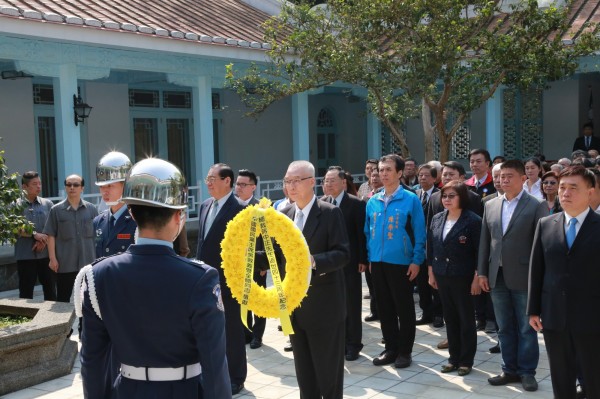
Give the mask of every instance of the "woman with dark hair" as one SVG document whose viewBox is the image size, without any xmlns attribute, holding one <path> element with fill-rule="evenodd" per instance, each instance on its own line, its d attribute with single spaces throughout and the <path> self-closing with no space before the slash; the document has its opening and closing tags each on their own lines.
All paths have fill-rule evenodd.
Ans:
<svg viewBox="0 0 600 399">
<path fill-rule="evenodd" d="M 345 178 L 346 184 L 346 192 L 351 195 L 357 196 L 357 189 L 352 176 L 350 172 L 344 171 Z"/>
<path fill-rule="evenodd" d="M 558 198 L 558 176 L 555 172 L 551 171 L 545 173 L 542 177 L 542 193 L 545 200 L 547 204 L 550 214 L 558 213 L 562 211 Z"/>
<path fill-rule="evenodd" d="M 531 157 L 524 161 L 527 180 L 523 184 L 523 188 L 531 195 L 541 200 L 544 200 L 541 188 L 541 184 L 542 166 L 541 161 L 537 158 Z"/>
<path fill-rule="evenodd" d="M 445 210 L 434 216 L 428 233 L 427 248 L 427 260 L 429 267 L 429 282 L 432 287 L 438 289 L 446 323 L 449 348 L 449 362 L 441 368 L 442 374 L 457 370 L 459 376 L 465 376 L 471 372 L 476 351 L 477 337 L 472 296 L 481 294 L 476 271 L 481 225 L 481 218 L 476 214 L 468 210 L 469 199 L 466 185 L 457 181 L 451 181 L 441 188 L 441 200 Z"/>
</svg>

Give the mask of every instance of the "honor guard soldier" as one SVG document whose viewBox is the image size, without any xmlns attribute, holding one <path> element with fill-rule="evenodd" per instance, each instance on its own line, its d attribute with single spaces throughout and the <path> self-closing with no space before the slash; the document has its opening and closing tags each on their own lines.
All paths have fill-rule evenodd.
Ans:
<svg viewBox="0 0 600 399">
<path fill-rule="evenodd" d="M 130 160 L 124 153 L 113 151 L 103 156 L 99 161 L 96 168 L 96 185 L 100 187 L 100 191 L 103 200 L 109 208 L 96 217 L 93 222 L 96 236 L 95 246 L 97 259 L 123 252 L 134 242 L 137 225 L 128 212 L 124 203 L 120 201 L 122 196 L 125 178 L 133 165 Z"/>
<path fill-rule="evenodd" d="M 225 318 L 218 273 L 215 269 L 201 262 L 180 257 L 173 251 L 172 242 L 179 234 L 185 222 L 187 203 L 187 189 L 181 172 L 171 163 L 158 159 L 146 159 L 134 165 L 125 181 L 122 201 L 126 204 L 139 229 L 138 240 L 123 253 L 106 258 L 84 267 L 77 278 L 75 304 L 77 314 L 83 317 L 81 360 L 81 371 L 85 398 L 178 398 L 231 399 L 231 389 L 225 352 Z M 120 373 L 112 383 L 107 383 L 106 376 L 110 349 L 121 363 Z"/>
</svg>

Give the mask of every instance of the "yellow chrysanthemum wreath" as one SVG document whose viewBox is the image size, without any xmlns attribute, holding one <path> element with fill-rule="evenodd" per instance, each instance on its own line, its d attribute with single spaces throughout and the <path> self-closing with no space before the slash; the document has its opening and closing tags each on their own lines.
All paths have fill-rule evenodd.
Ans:
<svg viewBox="0 0 600 399">
<path fill-rule="evenodd" d="M 308 289 L 310 266 L 310 256 L 307 244 L 303 235 L 290 218 L 270 207 L 270 201 L 263 198 L 258 205 L 250 206 L 243 210 L 232 220 L 228 223 L 224 238 L 221 245 L 222 266 L 226 280 L 234 298 L 241 304 L 244 296 L 244 282 L 248 277 L 246 271 L 246 257 L 248 249 L 252 247 L 250 240 L 250 234 L 253 217 L 263 216 L 268 236 L 275 239 L 281 248 L 286 261 L 286 275 L 281 284 L 285 298 L 286 310 L 288 315 L 299 306 Z M 247 297 L 247 308 L 260 317 L 279 318 L 281 314 L 281 303 L 275 286 L 266 289 L 255 283 L 252 278 L 250 291 Z M 271 270 L 274 282 L 279 271 L 271 265 Z M 261 234 L 260 223 L 256 220 L 256 238 Z"/>
</svg>

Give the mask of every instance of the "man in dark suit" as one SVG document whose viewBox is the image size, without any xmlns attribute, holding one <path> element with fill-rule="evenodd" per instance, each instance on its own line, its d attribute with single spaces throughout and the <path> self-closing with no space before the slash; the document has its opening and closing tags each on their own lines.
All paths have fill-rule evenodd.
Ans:
<svg viewBox="0 0 600 399">
<path fill-rule="evenodd" d="M 361 318 L 362 306 L 362 280 L 361 275 L 367 268 L 367 261 L 366 238 L 364 234 L 365 211 L 366 203 L 355 196 L 348 194 L 345 189 L 344 171 L 339 167 L 330 167 L 323 181 L 331 195 L 325 200 L 340 208 L 343 214 L 350 247 L 350 261 L 344 269 L 346 289 L 346 306 L 347 314 L 345 332 L 346 337 L 345 356 L 347 361 L 353 361 L 357 359 L 360 351 L 363 347 L 362 340 L 362 322 Z"/>
<path fill-rule="evenodd" d="M 545 204 L 523 190 L 523 183 L 526 179 L 524 164 L 518 160 L 510 160 L 502 163 L 500 178 L 504 195 L 486 202 L 482 224 L 478 265 L 479 282 L 482 290 L 491 293 L 499 331 L 498 335 L 503 361 L 501 374 L 487 380 L 492 385 L 503 385 L 513 382 L 521 382 L 524 389 L 528 391 L 535 391 L 538 387 L 535 375 L 539 359 L 539 350 L 537 334 L 530 326 L 526 311 L 528 270 L 535 227 L 540 218 L 548 215 L 548 209 Z"/>
<path fill-rule="evenodd" d="M 344 275 L 344 269 L 350 259 L 350 249 L 342 212 L 331 204 L 318 200 L 314 194 L 315 178 L 315 168 L 309 161 L 295 161 L 290 164 L 284 178 L 284 183 L 290 198 L 295 204 L 282 210 L 302 231 L 308 245 L 311 256 L 312 278 L 307 294 L 300 307 L 292 313 L 292 323 L 294 333 L 291 337 L 296 372 L 301 398 L 342 399 L 343 391 L 346 302 Z"/>
<path fill-rule="evenodd" d="M 417 285 L 419 296 L 419 305 L 422 310 L 422 315 L 416 321 L 416 325 L 422 325 L 434 322 L 433 326 L 437 328 L 443 327 L 444 323 L 443 318 L 443 312 L 439 296 L 437 290 L 433 289 L 428 281 L 428 268 L 426 264 L 422 264 L 417 277 Z M 416 190 L 416 194 L 421 202 L 424 214 L 426 214 L 431 196 L 440 190 L 434 185 L 437 178 L 437 169 L 427 163 L 419 167 L 418 172 L 418 180 L 420 188 Z"/>
<path fill-rule="evenodd" d="M 594 136 L 593 135 L 593 124 L 590 122 L 588 122 L 583 125 L 583 135 L 577 138 L 574 142 L 573 148 L 573 152 L 581 150 L 586 152 L 593 149 L 600 152 L 600 139 Z"/>
<path fill-rule="evenodd" d="M 600 382 L 598 371 L 598 360 L 600 356 L 600 348 L 597 341 L 600 334 L 600 319 L 596 316 L 600 305 L 597 283 L 600 279 L 600 216 L 588 206 L 594 191 L 595 183 L 594 174 L 579 165 L 564 169 L 559 176 L 559 200 L 564 211 L 540 220 L 536 229 L 530 265 L 527 312 L 531 326 L 537 331 L 543 331 L 549 362 L 554 398 L 576 399 L 576 371 L 579 365 L 584 378 L 587 398 L 600 398 Z"/>
<path fill-rule="evenodd" d="M 442 186 L 447 183 L 454 180 L 464 181 L 466 173 L 464 167 L 459 162 L 453 161 L 448 161 L 443 164 L 442 173 L 442 180 L 441 184 Z M 426 218 L 427 226 L 431 226 L 431 221 L 434 215 L 445 210 L 441 202 L 441 195 L 439 191 L 431 195 L 427 209 Z M 466 208 L 480 216 L 483 216 L 483 209 L 481 201 L 481 197 L 472 191 L 469 191 L 469 206 Z"/>
<path fill-rule="evenodd" d="M 492 176 L 490 172 L 491 165 L 492 163 L 490 155 L 488 151 L 484 149 L 472 149 L 469 155 L 469 163 L 473 176 L 465 182 L 465 183 L 469 189 L 475 192 L 483 199 L 496 191 L 494 185 Z"/>
<path fill-rule="evenodd" d="M 233 298 L 230 290 L 227 285 L 221 265 L 222 261 L 220 244 L 223 239 L 228 222 L 234 218 L 246 205 L 234 195 L 232 190 L 234 178 L 233 170 L 226 164 L 218 163 L 211 167 L 205 180 L 211 198 L 202 203 L 199 210 L 199 219 L 198 242 L 196 258 L 201 261 L 211 265 L 217 269 L 219 273 L 221 292 L 225 310 L 226 348 L 227 359 L 232 391 L 234 395 L 240 392 L 247 376 L 247 364 L 246 360 L 244 327 L 240 317 L 240 307 L 237 301 Z"/>
<path fill-rule="evenodd" d="M 257 181 L 257 177 L 255 173 L 247 169 L 238 170 L 238 174 L 235 186 L 235 193 L 239 199 L 247 205 L 254 205 L 260 202 L 254 197 Z M 250 344 L 250 349 L 256 349 L 262 347 L 262 339 L 266 324 L 266 318 L 258 317 L 248 310 L 247 323 L 247 328 L 245 328 L 245 334 L 246 342 Z M 261 270 L 255 264 L 253 279 L 260 287 L 266 287 L 266 278 L 267 270 Z M 257 243 L 262 249 L 262 241 L 260 236 Z"/>
</svg>

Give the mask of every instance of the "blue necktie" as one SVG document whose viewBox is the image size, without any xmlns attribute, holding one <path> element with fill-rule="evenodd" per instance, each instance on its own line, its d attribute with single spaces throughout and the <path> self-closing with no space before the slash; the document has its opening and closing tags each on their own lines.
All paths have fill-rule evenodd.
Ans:
<svg viewBox="0 0 600 399">
<path fill-rule="evenodd" d="M 577 219 L 573 218 L 569 220 L 569 226 L 566 235 L 567 244 L 569 249 L 571 248 L 576 236 L 576 229 Z"/>
</svg>

